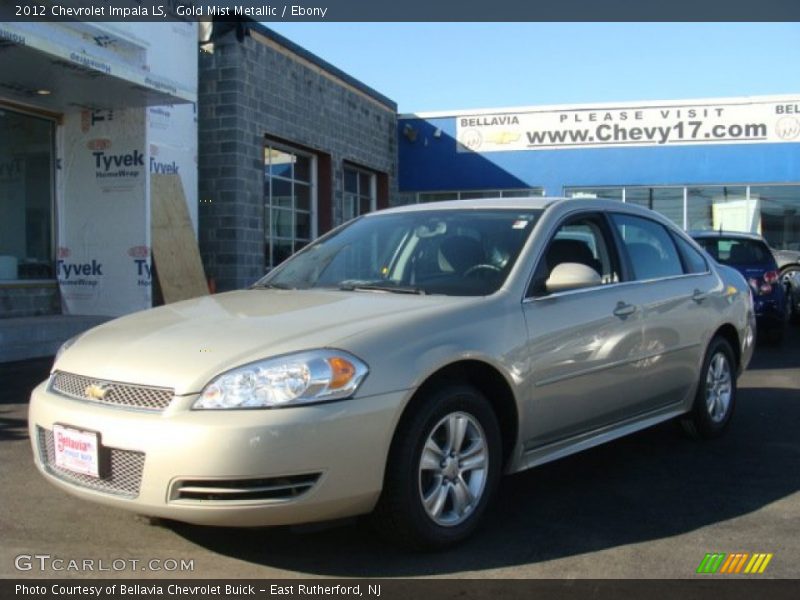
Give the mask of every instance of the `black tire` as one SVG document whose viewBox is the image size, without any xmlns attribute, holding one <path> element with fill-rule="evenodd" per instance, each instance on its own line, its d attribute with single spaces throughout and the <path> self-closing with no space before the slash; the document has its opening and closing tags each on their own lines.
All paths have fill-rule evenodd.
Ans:
<svg viewBox="0 0 800 600">
<path fill-rule="evenodd" d="M 499 482 L 502 464 L 501 435 L 495 413 L 486 398 L 475 388 L 462 384 L 448 384 L 434 390 L 419 399 L 401 421 L 395 434 L 386 469 L 383 491 L 372 517 L 373 524 L 380 534 L 401 545 L 415 549 L 437 549 L 455 544 L 467 538 L 476 530 Z M 456 432 L 463 428 L 462 441 L 452 454 L 433 454 L 430 444 L 436 445 L 436 450 L 446 449 L 449 442 L 452 423 L 457 423 Z M 474 450 L 480 447 L 479 438 L 485 445 L 484 470 L 467 465 L 481 463 Z M 429 498 L 446 496 L 442 502 L 432 502 L 433 508 L 426 509 L 422 498 L 427 491 Z M 460 518 L 458 507 L 464 505 L 459 499 L 468 498 L 474 493 L 478 501 L 468 502 Z M 423 449 L 428 460 L 436 457 L 437 468 L 425 469 L 431 463 L 423 464 Z M 432 516 L 436 508 L 441 512 L 438 516 Z"/>
<path fill-rule="evenodd" d="M 725 433 L 730 424 L 735 409 L 737 390 L 736 379 L 737 369 L 734 352 L 730 344 L 725 338 L 717 336 L 710 342 L 704 359 L 697 391 L 691 411 L 681 418 L 680 422 L 683 429 L 690 437 L 697 439 L 710 439 L 718 437 Z M 723 366 L 728 379 L 729 394 L 726 402 L 724 394 L 720 393 L 725 387 L 723 383 Z"/>
<path fill-rule="evenodd" d="M 786 301 L 785 319 L 788 327 L 796 318 L 794 307 L 794 300 L 791 289 L 788 286 L 786 289 L 786 296 L 785 303 Z"/>
<path fill-rule="evenodd" d="M 780 273 L 780 279 L 786 289 L 787 297 L 787 301 L 790 306 L 790 322 L 800 323 L 800 312 L 796 308 L 797 301 L 800 296 L 800 265 L 793 264 L 783 268 Z"/>
</svg>

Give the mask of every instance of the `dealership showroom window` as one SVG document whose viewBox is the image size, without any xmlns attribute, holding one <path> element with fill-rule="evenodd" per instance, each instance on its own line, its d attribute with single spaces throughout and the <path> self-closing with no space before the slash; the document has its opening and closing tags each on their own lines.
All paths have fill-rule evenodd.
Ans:
<svg viewBox="0 0 800 600">
<path fill-rule="evenodd" d="M 634 203 L 658 211 L 686 230 L 705 230 L 709 229 L 760 233 L 774 249 L 800 250 L 800 185 L 763 185 L 638 187 L 565 188 L 567 197 L 602 198 Z"/>
</svg>

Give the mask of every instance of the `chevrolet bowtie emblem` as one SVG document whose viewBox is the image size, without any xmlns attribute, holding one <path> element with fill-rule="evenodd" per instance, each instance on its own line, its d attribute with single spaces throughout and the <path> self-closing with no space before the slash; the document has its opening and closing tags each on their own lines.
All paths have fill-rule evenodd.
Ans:
<svg viewBox="0 0 800 600">
<path fill-rule="evenodd" d="M 100 401 L 104 399 L 111 387 L 111 383 L 92 383 L 85 388 L 84 393 L 86 397 L 91 399 Z"/>
</svg>

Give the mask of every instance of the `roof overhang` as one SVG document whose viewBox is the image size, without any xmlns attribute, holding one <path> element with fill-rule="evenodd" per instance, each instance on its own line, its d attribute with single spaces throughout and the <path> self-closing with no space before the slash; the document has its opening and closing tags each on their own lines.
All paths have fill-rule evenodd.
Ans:
<svg viewBox="0 0 800 600">
<path fill-rule="evenodd" d="M 55 112 L 62 112 L 72 109 L 106 109 L 196 102 L 196 90 L 184 89 L 176 83 L 151 73 L 133 60 L 127 60 L 139 49 L 136 40 L 120 38 L 117 44 L 126 51 L 119 58 L 114 54 L 100 51 L 96 54 L 75 51 L 68 38 L 77 34 L 88 35 L 77 28 L 92 27 L 88 24 L 48 24 L 51 28 L 33 27 L 28 24 L 5 23 L 0 34 L 0 98 L 13 102 Z M 111 37 L 103 29 L 102 36 Z"/>
</svg>

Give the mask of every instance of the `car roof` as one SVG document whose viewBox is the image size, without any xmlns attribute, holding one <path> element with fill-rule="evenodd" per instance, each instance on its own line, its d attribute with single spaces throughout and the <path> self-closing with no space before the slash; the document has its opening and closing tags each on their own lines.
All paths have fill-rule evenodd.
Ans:
<svg viewBox="0 0 800 600">
<path fill-rule="evenodd" d="M 387 209 L 379 212 L 386 214 L 391 213 L 414 212 L 433 210 L 494 209 L 544 209 L 563 198 L 540 197 L 518 198 L 497 198 L 485 198 L 458 200 L 438 201 L 403 205 Z"/>
<path fill-rule="evenodd" d="M 704 230 L 700 231 L 693 231 L 689 232 L 690 236 L 696 239 L 704 239 L 723 238 L 738 239 L 765 242 L 764 238 L 757 234 L 747 232 L 743 232 L 719 230 Z"/>
</svg>

